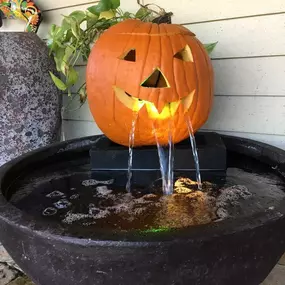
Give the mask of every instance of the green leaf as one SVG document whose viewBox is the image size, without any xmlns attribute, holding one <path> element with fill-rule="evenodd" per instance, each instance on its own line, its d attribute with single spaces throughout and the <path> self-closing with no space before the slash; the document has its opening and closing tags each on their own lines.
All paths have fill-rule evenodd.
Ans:
<svg viewBox="0 0 285 285">
<path fill-rule="evenodd" d="M 81 30 L 79 25 L 80 24 L 75 21 L 71 21 L 71 29 L 74 36 L 79 40 L 80 40 Z"/>
<path fill-rule="evenodd" d="M 209 53 L 210 55 L 216 46 L 218 42 L 214 42 L 216 43 L 204 44 L 204 46 L 205 48 L 208 53 L 208 55 Z"/>
<path fill-rule="evenodd" d="M 97 5 L 93 5 L 95 6 L 92 6 L 87 9 L 89 13 L 93 14 L 94 15 L 99 16 L 100 12 L 97 12 Z"/>
<path fill-rule="evenodd" d="M 115 9 L 119 7 L 120 3 L 120 1 L 116 0 L 100 0 L 100 2 L 96 5 L 92 6 L 88 8 L 88 11 L 94 14 L 99 16 L 101 12 L 108 11 L 112 9 Z"/>
<path fill-rule="evenodd" d="M 56 65 L 57 71 L 61 71 L 61 66 L 65 53 L 65 48 L 59 48 L 55 51 L 54 58 Z"/>
<path fill-rule="evenodd" d="M 55 33 L 57 26 L 54 24 L 52 24 L 50 30 L 49 31 L 49 35 L 52 37 Z"/>
<path fill-rule="evenodd" d="M 99 14 L 104 11 L 106 11 L 110 10 L 110 6 L 109 3 L 105 4 L 104 1 L 102 1 L 98 3 L 95 9 L 97 10 L 95 11 Z"/>
<path fill-rule="evenodd" d="M 76 48 L 70 45 L 68 45 L 65 50 L 65 53 L 63 59 L 65 62 L 68 62 L 71 56 L 72 56 L 76 49 L 74 49 Z"/>
<path fill-rule="evenodd" d="M 90 51 L 91 51 L 89 47 L 85 47 L 87 48 L 83 51 L 85 52 L 82 52 L 82 58 L 85 62 L 88 61 L 89 55 L 90 55 Z"/>
<path fill-rule="evenodd" d="M 111 0 L 111 5 L 112 5 L 111 9 L 117 9 L 120 5 L 120 0 Z"/>
<path fill-rule="evenodd" d="M 73 12 L 68 16 L 72 17 L 80 24 L 85 20 L 86 16 L 86 14 L 82 11 L 75 11 Z"/>
<path fill-rule="evenodd" d="M 64 33 L 70 29 L 71 28 L 71 24 L 69 20 L 68 22 L 68 20 L 64 18 L 62 21 L 60 33 L 60 37 L 62 37 Z"/>
<path fill-rule="evenodd" d="M 147 9 L 143 7 L 142 7 L 136 12 L 135 17 L 140 19 L 145 17 L 149 15 L 150 13 L 151 12 Z"/>
<path fill-rule="evenodd" d="M 107 10 L 109 11 L 104 11 L 100 13 L 99 19 L 103 19 L 102 18 L 109 20 L 107 19 L 111 19 L 115 17 L 116 16 L 115 11 L 116 10 Z"/>
<path fill-rule="evenodd" d="M 71 66 L 67 75 L 67 85 L 70 86 L 74 85 L 77 82 L 78 78 L 78 74 L 76 70 L 72 67 Z"/>
<path fill-rule="evenodd" d="M 61 80 L 51 72 L 49 72 L 52 79 L 57 88 L 63 91 L 64 91 L 68 88 L 67 87 L 63 81 Z"/>
<path fill-rule="evenodd" d="M 95 25 L 98 19 L 97 15 L 96 18 L 88 18 L 87 21 L 87 28 L 89 28 Z"/>
<path fill-rule="evenodd" d="M 61 28 L 53 24 L 50 29 L 49 31 L 49 35 L 48 38 L 54 42 L 55 41 L 58 39 L 59 35 L 58 35 L 61 29 Z"/>
<path fill-rule="evenodd" d="M 69 42 L 73 36 L 73 34 L 71 30 L 69 30 L 66 32 L 65 39 L 64 38 L 65 42 Z"/>
<path fill-rule="evenodd" d="M 65 47 L 62 42 L 59 41 L 61 40 L 56 40 L 55 42 L 59 47 L 64 48 L 65 48 Z"/>
<path fill-rule="evenodd" d="M 68 64 L 64 61 L 63 60 L 60 67 L 60 71 L 66 76 L 67 76 L 69 69 L 70 68 Z"/>
<path fill-rule="evenodd" d="M 57 66 L 60 69 L 57 71 L 61 71 L 64 75 L 67 75 L 70 69 L 69 65 L 70 65 L 69 61 L 72 56 L 76 50 L 74 46 L 69 45 L 64 49 L 64 53 L 62 59 Z"/>
<path fill-rule="evenodd" d="M 123 15 L 124 20 L 125 19 L 128 19 L 133 18 L 132 15 L 133 14 L 129 12 L 125 12 Z"/>
<path fill-rule="evenodd" d="M 92 13 L 88 10 L 86 10 L 87 21 L 89 19 L 96 19 L 97 21 L 98 17 L 98 16 Z"/>
</svg>

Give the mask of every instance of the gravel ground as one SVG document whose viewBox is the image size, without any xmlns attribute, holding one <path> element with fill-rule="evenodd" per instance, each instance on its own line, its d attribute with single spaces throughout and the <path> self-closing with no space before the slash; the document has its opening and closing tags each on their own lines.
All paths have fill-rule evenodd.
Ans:
<svg viewBox="0 0 285 285">
<path fill-rule="evenodd" d="M 7 253 L 4 248 L 0 244 L 0 285 L 34 285 L 34 283 L 29 280 L 23 273 Z M 272 271 L 267 278 L 261 285 L 285 285 L 285 254 L 279 262 Z"/>
</svg>

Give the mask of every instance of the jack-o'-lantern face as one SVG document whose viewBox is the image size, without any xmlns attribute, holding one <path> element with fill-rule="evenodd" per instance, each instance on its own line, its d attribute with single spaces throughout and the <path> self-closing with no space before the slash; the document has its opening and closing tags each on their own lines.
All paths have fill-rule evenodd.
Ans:
<svg viewBox="0 0 285 285">
<path fill-rule="evenodd" d="M 175 144 L 189 136 L 185 120 L 190 119 L 195 132 L 203 125 L 207 119 L 212 105 L 213 91 L 213 73 L 210 60 L 203 46 L 190 31 L 179 25 L 146 23 L 136 20 L 127 20 L 108 29 L 99 39 L 94 46 L 88 61 L 86 77 L 88 101 L 91 111 L 96 122 L 105 135 L 115 142 L 124 145 L 128 145 L 132 122 L 136 119 L 135 134 L 135 146 L 156 144 L 156 139 L 154 135 L 154 127 L 156 131 L 156 136 L 161 144 L 166 144 L 168 140 L 168 135 L 169 122 L 172 121 L 172 136 Z"/>
</svg>

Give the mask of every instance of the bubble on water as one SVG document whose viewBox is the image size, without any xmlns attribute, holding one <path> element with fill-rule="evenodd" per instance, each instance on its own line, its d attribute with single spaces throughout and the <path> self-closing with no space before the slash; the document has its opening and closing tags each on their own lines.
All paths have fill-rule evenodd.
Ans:
<svg viewBox="0 0 285 285">
<path fill-rule="evenodd" d="M 103 210 L 98 208 L 96 208 L 94 204 L 90 204 L 89 207 L 89 212 L 88 214 L 78 213 L 74 213 L 70 211 L 67 213 L 62 221 L 64 223 L 69 224 L 86 219 L 92 220 L 90 221 L 86 221 L 84 222 L 85 226 L 96 224 L 96 220 L 99 219 L 106 218 L 110 213 L 111 212 L 107 209 Z"/>
<path fill-rule="evenodd" d="M 238 205 L 240 199 L 247 199 L 251 197 L 252 195 L 246 187 L 242 185 L 233 185 L 235 186 L 227 187 L 225 188 L 220 191 L 221 193 L 217 199 L 216 205 L 218 206 L 216 207 L 225 207 L 229 205 Z"/>
<path fill-rule="evenodd" d="M 58 209 L 65 209 L 72 205 L 67 199 L 62 199 L 58 201 L 52 204 Z"/>
<path fill-rule="evenodd" d="M 226 219 L 229 215 L 227 210 L 223 208 L 219 208 L 216 213 L 217 217 L 221 220 Z"/>
<path fill-rule="evenodd" d="M 107 186 L 98 186 L 97 188 L 96 186 L 97 193 L 103 196 L 108 195 L 112 193 L 112 191 L 110 188 L 109 190 Z"/>
<path fill-rule="evenodd" d="M 57 190 L 55 191 L 54 191 L 46 195 L 46 197 L 51 198 L 61 197 L 65 195 L 65 194 Z"/>
<path fill-rule="evenodd" d="M 94 222 L 89 222 L 83 223 L 83 226 L 89 226 L 97 224 L 96 223 L 96 221 L 92 221 Z"/>
<path fill-rule="evenodd" d="M 43 216 L 52 216 L 57 214 L 57 209 L 56 209 L 52 207 L 49 207 L 45 209 L 42 213 Z"/>
<path fill-rule="evenodd" d="M 90 179 L 88 180 L 84 180 L 82 183 L 82 185 L 87 187 L 88 186 L 95 186 L 99 184 L 109 185 L 114 183 L 114 179 L 112 179 L 104 181 L 99 181 L 94 179 Z"/>
<path fill-rule="evenodd" d="M 95 215 L 101 210 L 98 208 L 94 206 L 96 205 L 92 204 L 89 204 L 88 211 L 90 216 L 91 215 Z"/>
<path fill-rule="evenodd" d="M 74 222 L 79 221 L 83 219 L 93 218 L 93 216 L 88 214 L 76 213 L 72 213 L 71 211 L 67 213 L 65 217 L 62 221 L 64 223 L 68 224 L 72 224 Z"/>
<path fill-rule="evenodd" d="M 101 181 L 100 180 L 100 184 L 110 185 L 114 183 L 114 179 L 109 179 L 111 180 Z"/>
<path fill-rule="evenodd" d="M 74 195 L 70 196 L 70 199 L 73 200 L 77 199 L 81 196 L 78 194 L 72 194 Z"/>
<path fill-rule="evenodd" d="M 98 181 L 93 179 L 89 179 L 91 180 L 86 180 L 82 181 L 82 185 L 87 187 L 88 186 L 94 186 L 98 184 Z"/>
</svg>

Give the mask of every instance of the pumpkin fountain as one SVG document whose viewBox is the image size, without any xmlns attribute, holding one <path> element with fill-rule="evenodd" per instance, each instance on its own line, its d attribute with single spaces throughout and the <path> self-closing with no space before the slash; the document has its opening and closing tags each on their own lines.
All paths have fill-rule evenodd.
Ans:
<svg viewBox="0 0 285 285">
<path fill-rule="evenodd" d="M 89 104 L 95 120 L 106 136 L 93 136 L 59 143 L 27 153 L 4 165 L 0 170 L 0 208 L 1 242 L 22 269 L 39 285 L 59 284 L 64 285 L 119 284 L 130 285 L 153 284 L 258 285 L 263 281 L 285 250 L 285 195 L 284 191 L 285 151 L 251 140 L 197 131 L 207 119 L 211 108 L 213 95 L 213 70 L 207 54 L 200 43 L 190 31 L 178 25 L 154 24 L 131 20 L 117 24 L 104 33 L 96 43 L 90 56 L 87 71 L 87 87 Z M 193 158 L 190 143 L 193 147 Z"/>
</svg>

